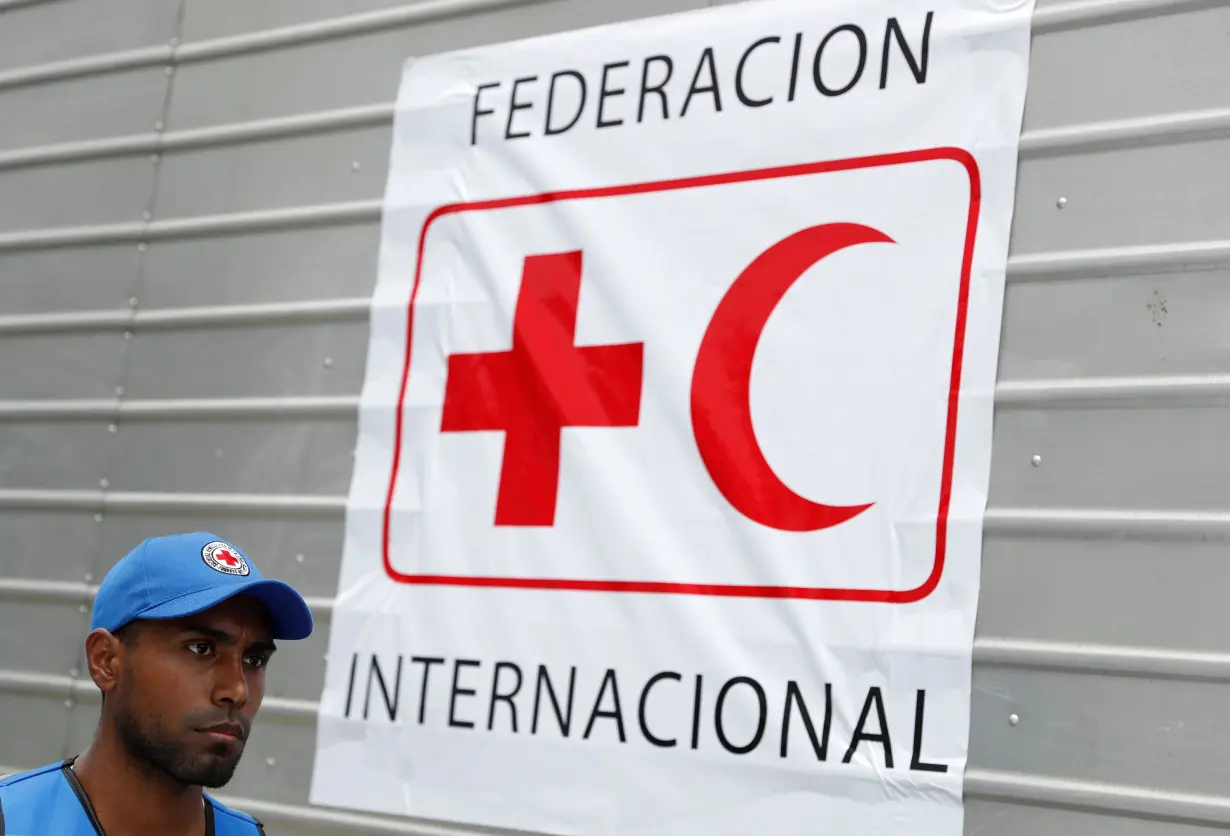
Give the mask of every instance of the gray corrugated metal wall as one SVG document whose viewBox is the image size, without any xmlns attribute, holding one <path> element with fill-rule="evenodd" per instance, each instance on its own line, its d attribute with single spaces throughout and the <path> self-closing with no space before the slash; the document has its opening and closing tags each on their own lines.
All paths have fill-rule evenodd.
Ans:
<svg viewBox="0 0 1230 836">
<path fill-rule="evenodd" d="M 285 834 L 440 832 L 307 809 L 313 729 L 366 351 L 366 298 L 373 284 L 393 98 L 404 58 L 417 54 L 703 5 L 703 0 L 113 0 L 0 0 L 0 718 L 0 764 L 13 771 L 76 752 L 96 724 L 97 701 L 80 665 L 90 587 L 120 555 L 148 534 L 203 526 L 224 532 L 260 556 L 261 566 L 313 595 L 322 630 L 303 647 L 287 648 L 272 675 L 272 694 L 228 798 Z M 1230 438 L 1230 7 L 1225 0 L 1039 0 L 1010 266 L 975 671 L 967 833 L 1156 836 L 1230 827 L 1230 654 L 1230 613 L 1223 591 L 1230 576 Z"/>
</svg>

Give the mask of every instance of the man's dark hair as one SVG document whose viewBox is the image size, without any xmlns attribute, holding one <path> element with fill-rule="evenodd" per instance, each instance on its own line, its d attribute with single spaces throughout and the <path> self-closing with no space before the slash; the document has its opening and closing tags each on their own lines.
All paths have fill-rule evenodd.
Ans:
<svg viewBox="0 0 1230 836">
<path fill-rule="evenodd" d="M 125 646 L 131 648 L 136 644 L 141 624 L 139 620 L 134 620 L 124 625 L 113 633 Z"/>
</svg>

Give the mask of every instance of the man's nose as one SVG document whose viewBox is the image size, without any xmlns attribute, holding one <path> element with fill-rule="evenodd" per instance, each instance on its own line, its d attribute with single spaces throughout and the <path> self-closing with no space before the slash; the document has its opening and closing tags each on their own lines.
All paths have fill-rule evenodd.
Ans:
<svg viewBox="0 0 1230 836">
<path fill-rule="evenodd" d="M 214 693 L 213 698 L 215 703 L 220 705 L 231 704 L 241 707 L 247 702 L 249 690 L 241 654 L 235 654 L 234 656 L 228 655 L 220 659 L 215 669 Z"/>
</svg>

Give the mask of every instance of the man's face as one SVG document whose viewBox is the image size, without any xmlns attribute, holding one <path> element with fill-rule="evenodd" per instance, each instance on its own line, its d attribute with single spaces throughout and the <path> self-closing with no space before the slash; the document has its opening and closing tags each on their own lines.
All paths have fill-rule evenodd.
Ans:
<svg viewBox="0 0 1230 836">
<path fill-rule="evenodd" d="M 265 668 L 274 649 L 266 608 L 254 599 L 238 596 L 198 615 L 175 620 L 142 622 L 134 640 L 122 649 L 122 672 L 113 691 L 107 695 L 107 708 L 129 753 L 139 761 L 147 762 L 183 784 L 218 788 L 229 782 L 243 752 L 245 742 L 264 695 Z"/>
</svg>

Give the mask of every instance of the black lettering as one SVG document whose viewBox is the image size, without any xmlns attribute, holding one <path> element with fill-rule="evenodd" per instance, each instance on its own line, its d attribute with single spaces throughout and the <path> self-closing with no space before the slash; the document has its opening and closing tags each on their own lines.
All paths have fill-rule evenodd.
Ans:
<svg viewBox="0 0 1230 836">
<path fill-rule="evenodd" d="M 419 657 L 415 656 L 410 659 L 412 664 L 422 663 L 424 667 L 420 698 L 420 708 L 418 718 L 418 722 L 420 725 L 424 723 L 428 689 L 428 683 L 430 668 L 431 664 L 443 664 L 445 660 L 439 657 Z"/>
<path fill-rule="evenodd" d="M 536 735 L 538 727 L 539 708 L 542 691 L 542 687 L 545 683 L 553 708 L 563 736 L 567 738 L 569 734 L 574 698 L 577 671 L 575 666 L 571 667 L 567 703 L 567 714 L 562 713 L 555 691 L 551 683 L 545 665 L 540 665 L 537 676 L 531 733 Z"/>
<path fill-rule="evenodd" d="M 592 731 L 596 719 L 600 717 L 615 719 L 621 744 L 626 742 L 626 738 L 619 697 L 616 675 L 614 669 L 608 669 L 605 675 L 582 738 L 588 739 Z M 609 682 L 614 703 L 614 710 L 598 710 L 607 689 Z"/>
<path fill-rule="evenodd" d="M 890 47 L 890 36 L 895 39 L 917 83 L 922 84 L 926 82 L 929 51 L 929 40 L 934 11 L 928 11 L 923 29 L 920 61 L 916 60 L 895 17 L 890 18 L 887 24 L 882 52 L 880 89 L 885 89 L 887 82 Z"/>
<path fill-rule="evenodd" d="M 699 93 L 711 93 L 714 100 L 715 109 L 718 113 L 722 110 L 713 50 L 710 46 L 703 51 L 680 113 L 681 118 L 685 116 L 692 97 Z M 697 86 L 702 70 L 708 68 L 710 83 L 702 87 Z"/>
<path fill-rule="evenodd" d="M 681 681 L 681 674 L 674 672 L 660 672 L 651 677 L 642 690 L 638 708 L 638 719 L 641 732 L 647 741 L 658 747 L 669 748 L 677 745 L 677 739 L 662 739 L 655 736 L 648 729 L 645 712 L 649 691 L 656 683 L 664 679 L 672 679 L 676 681 Z"/>
<path fill-rule="evenodd" d="M 751 45 L 741 57 L 738 63 L 735 76 L 735 88 L 736 94 L 742 104 L 749 107 L 761 107 L 772 103 L 773 97 L 758 100 L 749 98 L 743 90 L 742 79 L 745 63 L 755 49 L 769 43 L 780 43 L 781 38 L 776 35 L 762 38 Z"/>
<path fill-rule="evenodd" d="M 716 700 L 715 713 L 715 728 L 718 739 L 725 749 L 734 754 L 746 754 L 754 750 L 763 737 L 767 722 L 767 701 L 763 687 L 755 680 L 749 677 L 741 676 L 727 681 L 720 690 Z M 750 685 L 756 695 L 759 712 L 757 730 L 749 743 L 743 746 L 735 746 L 731 744 L 725 734 L 723 726 L 723 712 L 724 702 L 728 693 L 734 686 L 741 684 Z"/>
<path fill-rule="evenodd" d="M 579 120 L 583 112 L 586 99 L 586 85 L 585 78 L 578 72 L 574 70 L 563 70 L 552 75 L 549 88 L 545 129 L 545 135 L 552 135 L 564 133 L 571 129 Z M 551 121 L 553 110 L 556 81 L 565 76 L 574 78 L 579 82 L 581 91 L 580 102 L 576 112 L 569 123 L 560 128 L 552 128 Z"/>
<path fill-rule="evenodd" d="M 893 758 L 887 721 L 880 688 L 873 686 L 869 691 L 853 735 L 850 746 L 841 762 L 849 764 L 859 743 L 864 740 L 883 743 L 885 754 L 885 764 L 887 768 L 893 768 Z M 881 733 L 872 734 L 864 732 L 864 727 L 869 715 L 873 702 L 876 709 Z"/>
<path fill-rule="evenodd" d="M 497 88 L 501 85 L 497 82 L 495 83 L 479 84 L 474 96 L 474 104 L 472 120 L 471 140 L 471 144 L 475 146 L 477 139 L 477 124 L 479 116 L 491 115 L 495 113 L 495 109 L 485 110 L 481 110 L 479 106 L 479 100 L 483 91 Z"/>
<path fill-rule="evenodd" d="M 622 88 L 607 89 L 608 71 L 629 66 L 628 60 L 615 63 L 604 65 L 603 70 L 597 109 L 597 122 L 596 127 L 600 129 L 623 124 L 624 119 L 604 120 L 603 115 L 605 98 L 623 95 L 626 91 Z"/>
<path fill-rule="evenodd" d="M 923 762 L 921 758 L 926 694 L 925 690 L 917 690 L 913 749 L 910 769 L 916 771 L 946 773 L 949 767 L 944 764 L 929 763 Z"/>
<path fill-rule="evenodd" d="M 501 661 L 496 663 L 493 678 L 491 700 L 489 705 L 488 730 L 492 730 L 494 717 L 495 706 L 497 702 L 504 702 L 509 708 L 511 715 L 511 726 L 513 734 L 517 732 L 517 719 L 516 706 L 513 699 L 520 690 L 522 683 L 522 673 L 520 667 L 514 663 Z M 502 694 L 499 689 L 500 675 L 504 669 L 510 669 L 516 673 L 516 684 L 510 693 Z"/>
<path fill-rule="evenodd" d="M 840 96 L 852 89 L 860 79 L 865 67 L 867 56 L 867 42 L 865 34 L 861 28 L 852 24 L 845 24 L 834 29 L 825 36 L 816 51 L 813 66 L 813 75 L 814 83 L 818 91 L 824 95 L 830 97 Z M 853 77 L 843 88 L 830 88 L 825 85 L 821 76 L 821 61 L 824 49 L 833 37 L 842 32 L 850 32 L 854 34 L 858 42 L 859 48 L 859 63 Z"/>
<path fill-rule="evenodd" d="M 399 653 L 397 657 L 397 670 L 393 697 L 390 699 L 383 674 L 375 654 L 371 655 L 363 715 L 363 719 L 367 721 L 369 714 L 370 700 L 372 692 L 372 681 L 373 675 L 378 682 L 389 720 L 395 722 L 399 703 L 403 657 Z"/>
<path fill-rule="evenodd" d="M 818 761 L 826 761 L 832 717 L 832 683 L 825 683 L 825 712 L 821 736 L 818 740 L 810 715 L 797 684 L 792 680 L 788 682 L 783 717 L 780 751 L 780 757 L 786 758 L 788 750 L 788 737 L 791 719 L 792 703 L 797 703 L 800 715 Z"/>
<path fill-rule="evenodd" d="M 788 101 L 792 102 L 795 99 L 801 54 L 803 32 L 798 32 L 795 37 L 792 60 L 791 72 L 788 95 Z"/>
<path fill-rule="evenodd" d="M 352 704 L 356 675 L 357 663 L 359 654 L 357 652 L 352 655 L 352 660 L 349 673 L 346 705 L 345 706 L 344 717 L 349 718 Z"/>
<path fill-rule="evenodd" d="M 656 93 L 661 101 L 662 115 L 663 120 L 669 119 L 669 114 L 667 96 L 663 89 L 670 79 L 673 71 L 673 61 L 668 55 L 654 55 L 645 59 L 642 73 L 638 111 L 638 123 L 643 120 L 646 95 L 650 93 Z M 666 73 L 664 78 L 654 86 L 648 86 L 649 69 L 651 62 L 664 62 L 666 66 Z"/>
<path fill-rule="evenodd" d="M 510 104 L 506 126 L 505 139 L 509 140 L 528 137 L 532 134 L 528 130 L 522 133 L 513 133 L 512 125 L 515 114 L 518 110 L 532 108 L 532 102 L 517 102 L 517 95 L 518 89 L 521 84 L 536 81 L 538 76 L 521 77 L 514 80 L 510 97 Z"/>
<path fill-rule="evenodd" d="M 702 697 L 703 677 L 700 673 L 695 676 L 695 685 L 692 724 L 691 747 L 694 750 L 698 749 L 700 722 L 700 713 Z"/>
<path fill-rule="evenodd" d="M 456 659 L 454 663 L 454 670 L 450 697 L 449 718 L 450 727 L 474 728 L 475 723 L 471 721 L 457 720 L 455 716 L 456 700 L 458 696 L 471 696 L 477 693 L 474 689 L 464 689 L 458 687 L 460 671 L 464 667 L 478 667 L 481 663 L 476 660 L 470 660 Z"/>
</svg>

